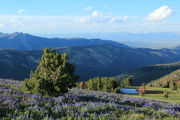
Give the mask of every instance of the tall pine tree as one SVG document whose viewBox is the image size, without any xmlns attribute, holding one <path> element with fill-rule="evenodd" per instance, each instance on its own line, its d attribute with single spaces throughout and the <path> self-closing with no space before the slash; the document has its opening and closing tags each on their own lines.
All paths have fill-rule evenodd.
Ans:
<svg viewBox="0 0 180 120">
<path fill-rule="evenodd" d="M 74 73 L 74 65 L 68 62 L 68 56 L 66 53 L 62 54 L 61 54 L 54 49 L 50 50 L 46 48 L 44 49 L 44 53 L 39 63 L 39 65 L 34 72 L 32 72 L 31 71 L 30 78 L 25 80 L 25 90 L 31 93 L 40 93 L 43 95 L 53 96 L 57 96 L 61 93 L 64 93 L 68 91 L 68 88 L 71 88 L 75 86 L 75 83 L 78 79 L 78 75 L 77 77 Z"/>
</svg>

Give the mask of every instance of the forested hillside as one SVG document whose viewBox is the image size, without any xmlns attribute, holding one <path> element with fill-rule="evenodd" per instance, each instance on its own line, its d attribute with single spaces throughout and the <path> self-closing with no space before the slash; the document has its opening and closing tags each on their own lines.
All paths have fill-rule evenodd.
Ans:
<svg viewBox="0 0 180 120">
<path fill-rule="evenodd" d="M 169 87 L 167 88 L 172 87 L 172 82 L 177 85 L 178 88 L 180 88 L 180 69 L 179 69 L 175 71 L 160 78 L 156 80 L 149 83 L 148 86 L 155 87 Z"/>
<path fill-rule="evenodd" d="M 121 74 L 121 75 L 116 76 L 116 78 L 118 78 L 120 80 L 127 76 L 131 76 L 133 79 L 133 85 L 141 85 L 143 83 L 148 83 L 155 80 L 159 79 L 179 69 L 180 69 L 180 62 L 176 62 L 174 63 L 166 64 L 162 64 L 150 66 L 145 66 L 143 67 L 130 72 Z"/>
<path fill-rule="evenodd" d="M 179 61 L 180 59 L 180 53 L 174 50 L 168 49 L 155 50 L 155 49 L 130 48 L 120 47 L 110 44 L 105 44 L 101 45 L 82 46 L 78 47 L 68 47 L 58 48 L 57 50 L 64 54 L 64 52 L 68 53 L 71 62 L 75 64 L 76 68 L 76 73 L 82 78 L 79 80 L 87 80 L 90 78 L 98 76 L 112 76 L 135 69 L 141 67 L 145 65 L 149 65 Z M 40 50 L 27 51 L 11 50 L 0 50 L 0 78 L 6 78 L 11 79 L 22 80 L 29 77 L 29 72 L 34 69 L 38 65 L 38 61 L 41 57 L 42 55 L 42 51 Z"/>
</svg>

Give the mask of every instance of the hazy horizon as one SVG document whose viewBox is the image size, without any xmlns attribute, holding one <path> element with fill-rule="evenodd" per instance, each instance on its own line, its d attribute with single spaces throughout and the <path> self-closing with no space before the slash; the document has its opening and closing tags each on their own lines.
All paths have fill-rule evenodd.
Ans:
<svg viewBox="0 0 180 120">
<path fill-rule="evenodd" d="M 147 48 L 159 49 L 164 48 L 174 48 L 180 45 L 180 35 L 175 33 L 165 32 L 147 33 L 130 33 L 126 32 L 120 33 L 90 33 L 68 34 L 35 34 L 19 32 L 7 33 L 0 32 L 0 34 L 3 38 L 5 33 L 6 34 L 9 36 L 13 35 L 14 36 L 13 34 L 22 34 L 26 35 L 27 34 L 40 37 L 49 38 L 56 38 L 75 39 L 82 39 L 80 38 L 87 39 L 94 39 L 109 40 L 122 43 L 128 45 L 132 47 Z"/>
</svg>

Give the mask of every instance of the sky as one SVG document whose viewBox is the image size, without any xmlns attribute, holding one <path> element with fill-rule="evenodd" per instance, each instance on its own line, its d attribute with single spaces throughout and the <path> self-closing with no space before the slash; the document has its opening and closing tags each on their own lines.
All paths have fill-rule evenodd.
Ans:
<svg viewBox="0 0 180 120">
<path fill-rule="evenodd" d="M 63 34 L 96 33 L 118 33 L 122 32 L 139 33 L 169 32 L 180 33 L 180 0 L 0 0 L 0 32 L 8 33 L 17 32 L 22 32 L 36 34 Z"/>
</svg>

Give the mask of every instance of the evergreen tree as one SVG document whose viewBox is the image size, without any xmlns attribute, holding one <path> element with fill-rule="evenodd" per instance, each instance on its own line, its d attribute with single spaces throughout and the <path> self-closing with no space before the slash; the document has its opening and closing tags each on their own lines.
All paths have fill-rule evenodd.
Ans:
<svg viewBox="0 0 180 120">
<path fill-rule="evenodd" d="M 28 92 L 33 93 L 40 93 L 43 95 L 53 96 L 57 96 L 61 93 L 63 93 L 67 92 L 68 88 L 70 88 L 74 87 L 76 82 L 78 78 L 79 77 L 74 74 L 74 65 L 68 62 L 68 56 L 66 53 L 62 54 L 58 53 L 55 49 L 50 50 L 46 48 L 44 49 L 44 53 L 39 63 L 39 65 L 34 72 L 31 72 L 30 77 L 30 78 L 25 80 L 25 88 Z"/>
<path fill-rule="evenodd" d="M 99 91 L 114 92 L 114 89 L 117 88 L 117 84 L 116 81 L 118 81 L 114 78 L 102 77 L 95 77 L 97 78 L 93 78 L 87 81 L 86 81 L 85 85 L 86 84 L 87 89 L 92 90 Z"/>
<path fill-rule="evenodd" d="M 120 87 L 132 86 L 133 82 L 132 84 L 132 77 L 128 76 L 130 77 L 127 77 L 123 80 L 120 82 Z"/>
<path fill-rule="evenodd" d="M 169 86 L 172 90 L 176 90 L 177 89 L 177 85 L 175 80 L 171 80 Z"/>
</svg>

